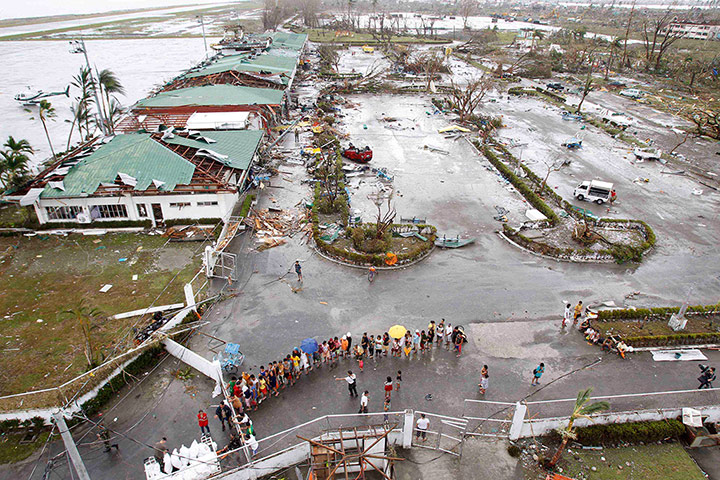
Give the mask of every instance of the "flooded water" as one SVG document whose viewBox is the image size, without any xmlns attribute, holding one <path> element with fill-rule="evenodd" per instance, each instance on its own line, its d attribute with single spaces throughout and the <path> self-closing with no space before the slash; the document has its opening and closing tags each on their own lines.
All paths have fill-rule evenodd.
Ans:
<svg viewBox="0 0 720 480">
<path fill-rule="evenodd" d="M 0 62 L 6 66 L 4 78 L 0 86 L 0 141 L 4 142 L 8 135 L 27 139 L 37 151 L 33 163 L 40 163 L 51 154 L 47 140 L 40 121 L 31 119 L 38 112 L 35 106 L 30 113 L 13 98 L 17 93 L 41 90 L 47 92 L 64 90 L 84 63 L 83 54 L 69 54 L 68 43 L 63 41 L 18 41 L 14 42 L 3 42 L 0 51 Z M 100 40 L 87 41 L 86 45 L 91 63 L 99 69 L 107 68 L 115 72 L 125 88 L 126 95 L 118 97 L 123 106 L 128 106 L 147 95 L 150 90 L 201 60 L 205 52 L 202 38 L 178 38 L 174 39 Z M 55 151 L 65 151 L 70 130 L 70 107 L 73 95 L 77 95 L 77 89 L 70 88 L 70 98 L 59 96 L 49 98 L 58 116 L 47 124 Z M 79 140 L 75 131 L 73 141 Z"/>
</svg>

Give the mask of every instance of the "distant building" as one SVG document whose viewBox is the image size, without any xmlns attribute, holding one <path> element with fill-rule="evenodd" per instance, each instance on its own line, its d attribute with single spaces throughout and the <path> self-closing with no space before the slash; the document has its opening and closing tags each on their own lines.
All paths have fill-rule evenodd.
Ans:
<svg viewBox="0 0 720 480">
<path fill-rule="evenodd" d="M 716 40 L 720 39 L 720 25 L 698 24 L 686 22 L 672 22 L 660 32 L 664 35 L 668 33 L 668 32 L 673 35 L 682 36 L 683 38 L 699 40 Z"/>
</svg>

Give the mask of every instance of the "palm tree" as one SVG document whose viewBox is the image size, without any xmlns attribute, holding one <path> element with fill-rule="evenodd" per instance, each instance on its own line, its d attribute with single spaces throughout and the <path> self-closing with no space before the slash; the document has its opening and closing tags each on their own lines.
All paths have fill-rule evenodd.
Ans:
<svg viewBox="0 0 720 480">
<path fill-rule="evenodd" d="M 53 162 L 56 157 L 49 133 L 47 128 L 46 121 L 56 118 L 56 113 L 54 108 L 50 102 L 42 99 L 38 105 L 38 116 L 43 126 L 46 136 L 52 155 Z M 32 112 L 29 108 L 24 110 L 28 112 Z M 31 117 L 32 120 L 36 117 Z"/>
<path fill-rule="evenodd" d="M 538 42 L 538 41 L 543 39 L 545 34 L 541 31 L 537 30 L 533 30 L 532 34 L 531 43 L 531 51 L 533 51 L 537 48 Z"/>
<path fill-rule="evenodd" d="M 111 94 L 119 94 L 124 95 L 125 91 L 124 87 L 119 80 L 115 73 L 108 69 L 104 69 L 97 73 L 98 82 L 100 89 L 101 97 L 103 104 L 103 108 L 106 113 L 104 117 L 108 123 L 108 128 L 110 132 L 114 132 L 114 123 L 112 116 L 113 102 L 111 102 Z"/>
<path fill-rule="evenodd" d="M 98 363 L 98 359 L 96 359 L 91 337 L 91 330 L 95 327 L 94 320 L 102 314 L 98 309 L 90 307 L 86 304 L 84 298 L 75 306 L 61 313 L 68 317 L 74 318 L 80 326 L 85 342 L 85 355 L 89 370 L 96 367 Z"/>
<path fill-rule="evenodd" d="M 588 404 L 591 399 L 590 395 L 593 389 L 591 386 L 585 390 L 579 391 L 573 411 L 570 416 L 568 424 L 564 429 L 557 429 L 563 439 L 555 454 L 548 465 L 550 468 L 554 467 L 559 460 L 569 440 L 576 438 L 574 423 L 578 418 L 585 418 L 592 421 L 590 416 L 596 413 L 610 409 L 609 403 L 605 401 L 601 401 Z"/>
<path fill-rule="evenodd" d="M 89 136 L 90 106 L 93 102 L 92 97 L 95 87 L 91 74 L 91 71 L 85 67 L 81 67 L 78 74 L 73 77 L 72 85 L 80 89 L 80 96 L 76 98 L 78 105 L 77 111 L 83 111 L 88 112 L 84 119 L 86 135 Z"/>
<path fill-rule="evenodd" d="M 0 162 L 0 179 L 5 187 L 15 186 L 20 183 L 26 176 L 28 172 L 29 154 L 33 154 L 34 150 L 28 141 L 24 139 L 20 140 L 16 140 L 10 135 L 7 140 L 3 145 L 6 149 L 0 152 L 1 159 Z"/>
</svg>

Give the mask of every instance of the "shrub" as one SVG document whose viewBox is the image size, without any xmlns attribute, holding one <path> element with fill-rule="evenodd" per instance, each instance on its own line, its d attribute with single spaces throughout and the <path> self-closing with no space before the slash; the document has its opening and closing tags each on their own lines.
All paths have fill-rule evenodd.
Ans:
<svg viewBox="0 0 720 480">
<path fill-rule="evenodd" d="M 507 448 L 508 453 L 511 457 L 516 458 L 520 457 L 521 453 L 522 453 L 522 449 L 516 445 L 512 444 L 509 444 Z"/>
<path fill-rule="evenodd" d="M 164 223 L 166 227 L 189 225 L 217 225 L 223 221 L 222 219 L 218 218 L 206 218 L 202 219 L 177 219 L 165 220 Z"/>
<path fill-rule="evenodd" d="M 151 220 L 134 221 L 130 220 L 114 220 L 110 221 L 97 221 L 87 224 L 81 224 L 77 222 L 51 222 L 29 228 L 34 228 L 39 230 L 64 229 L 103 228 L 114 228 L 137 227 L 149 228 L 153 226 Z"/>
<path fill-rule="evenodd" d="M 600 445 L 628 443 L 632 444 L 657 442 L 670 438 L 674 439 L 684 434 L 685 428 L 681 421 L 675 419 L 668 420 L 637 422 L 617 424 L 599 425 L 593 425 L 576 429 L 577 441 L 584 445 Z"/>
</svg>

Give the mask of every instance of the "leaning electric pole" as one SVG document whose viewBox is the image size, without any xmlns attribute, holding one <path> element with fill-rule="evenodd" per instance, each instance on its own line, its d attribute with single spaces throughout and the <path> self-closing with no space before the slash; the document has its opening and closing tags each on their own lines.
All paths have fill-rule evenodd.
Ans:
<svg viewBox="0 0 720 480">
<path fill-rule="evenodd" d="M 66 424 L 62 411 L 53 414 L 53 417 L 61 435 L 67 452 L 70 458 L 72 465 L 76 472 L 79 480 L 91 480 L 85 467 L 81 457 L 70 432 Z"/>
</svg>

